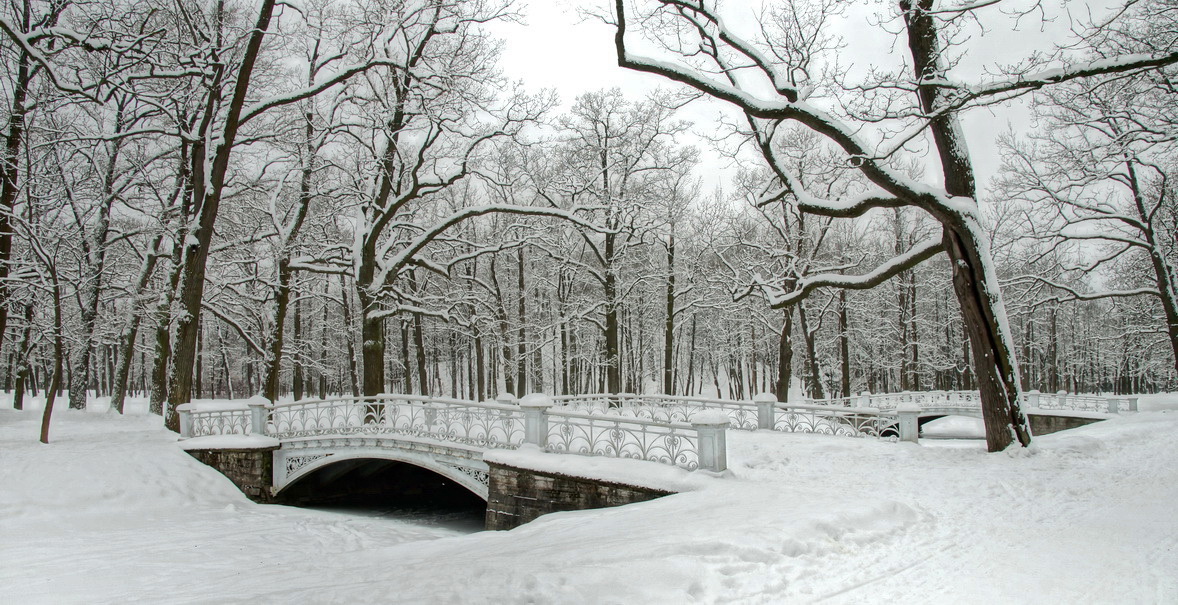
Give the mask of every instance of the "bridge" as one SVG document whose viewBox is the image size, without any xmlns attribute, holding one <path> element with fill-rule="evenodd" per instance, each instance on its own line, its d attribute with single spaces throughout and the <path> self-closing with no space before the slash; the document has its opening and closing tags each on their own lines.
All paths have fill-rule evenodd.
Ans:
<svg viewBox="0 0 1178 605">
<path fill-rule="evenodd" d="M 493 450 L 515 450 L 527 445 L 552 454 L 599 456 L 664 463 L 690 471 L 726 471 L 726 430 L 764 430 L 917 441 L 923 422 L 948 415 L 981 416 L 978 392 L 936 391 L 877 395 L 865 394 L 836 399 L 778 402 L 772 394 L 761 394 L 748 401 L 636 394 L 557 396 L 533 394 L 518 400 L 507 394 L 486 402 L 396 394 L 272 403 L 260 398 L 241 403 L 179 405 L 182 446 L 229 476 L 249 495 L 260 501 L 273 501 L 298 482 L 320 470 L 350 461 L 392 461 L 425 469 L 451 481 L 490 503 L 497 501 L 491 465 L 483 458 Z M 1136 410 L 1136 399 L 1037 393 L 1025 394 L 1035 433 L 1040 434 L 1099 420 L 1117 412 Z M 1036 415 L 1080 424 L 1035 424 Z"/>
</svg>

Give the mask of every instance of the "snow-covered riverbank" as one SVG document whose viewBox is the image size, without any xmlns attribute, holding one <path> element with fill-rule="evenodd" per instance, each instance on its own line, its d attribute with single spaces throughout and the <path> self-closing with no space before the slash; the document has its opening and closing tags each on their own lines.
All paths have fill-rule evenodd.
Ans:
<svg viewBox="0 0 1178 605">
<path fill-rule="evenodd" d="M 1161 603 L 1178 601 L 1178 447 L 1178 411 L 1145 412 L 1038 439 L 1035 449 L 1017 455 L 984 453 L 979 446 L 938 447 L 816 436 L 731 432 L 729 460 L 734 476 L 704 489 L 622 508 L 551 515 L 513 531 L 465 535 L 449 529 L 250 503 L 224 478 L 184 454 L 154 416 L 67 411 L 56 414 L 51 445 L 37 444 L 39 412 L 0 408 L 0 602 L 9 603 L 323 603 L 472 602 L 601 603 L 762 602 L 898 602 Z M 1178 397 L 1145 399 L 1144 410 L 1178 409 Z"/>
</svg>

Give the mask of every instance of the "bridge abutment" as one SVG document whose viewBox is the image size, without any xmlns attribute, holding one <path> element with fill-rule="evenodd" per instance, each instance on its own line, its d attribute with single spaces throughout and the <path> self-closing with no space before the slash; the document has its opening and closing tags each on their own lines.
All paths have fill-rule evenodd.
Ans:
<svg viewBox="0 0 1178 605">
<path fill-rule="evenodd" d="M 489 461 L 489 492 L 485 526 L 487 530 L 503 530 L 512 529 L 551 512 L 605 508 L 650 500 L 675 493 L 650 488 L 520 468 Z"/>
<path fill-rule="evenodd" d="M 188 453 L 201 462 L 218 470 L 228 478 L 252 501 L 260 503 L 273 503 L 273 496 L 271 488 L 273 484 L 273 452 L 280 448 L 269 447 L 242 449 L 187 449 Z"/>
</svg>

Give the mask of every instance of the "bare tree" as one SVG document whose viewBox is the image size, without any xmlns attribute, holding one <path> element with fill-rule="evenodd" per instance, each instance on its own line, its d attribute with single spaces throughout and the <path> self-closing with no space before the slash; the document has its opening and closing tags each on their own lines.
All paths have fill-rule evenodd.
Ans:
<svg viewBox="0 0 1178 605">
<path fill-rule="evenodd" d="M 1043 122 L 1040 130 L 1026 137 L 1008 135 L 1000 141 L 1006 151 L 1003 175 L 996 188 L 1002 198 L 1019 205 L 1034 227 L 1024 237 L 1044 243 L 1036 256 L 1059 268 L 1059 276 L 1026 273 L 1012 277 L 1013 282 L 1033 282 L 1039 288 L 1038 302 L 1150 296 L 1161 306 L 1161 322 L 1178 372 L 1178 275 L 1174 266 L 1178 245 L 1173 238 L 1176 209 L 1172 162 L 1178 146 L 1178 130 L 1173 120 L 1172 74 L 1165 72 L 1128 78 L 1118 77 L 1055 88 L 1039 95 L 1036 110 Z M 1144 284 L 1105 278 L 1105 288 L 1076 287 L 1076 280 L 1102 270 L 1108 277 L 1144 274 Z M 1090 253 L 1077 257 L 1077 253 L 1056 254 L 1057 249 L 1082 246 Z M 1119 282 L 1126 284 L 1123 288 L 1109 287 Z"/>
<path fill-rule="evenodd" d="M 773 299 L 776 306 L 790 305 L 818 287 L 869 288 L 943 251 L 951 259 L 956 295 L 969 332 L 982 399 L 989 450 L 1000 450 L 1015 441 L 1026 446 L 1031 438 L 1021 406 L 1018 367 L 995 272 L 977 208 L 974 171 L 958 119 L 962 110 L 1053 84 L 1096 75 L 1151 69 L 1178 61 L 1178 52 L 1168 48 L 1152 53 L 1092 60 L 1059 54 L 1036 58 L 1013 73 L 969 83 L 949 77 L 948 70 L 962 49 L 946 34 L 974 13 L 996 3 L 942 4 L 933 0 L 901 0 L 898 5 L 911 61 L 907 77 L 902 73 L 856 85 L 841 84 L 834 94 L 855 107 L 841 117 L 812 103 L 823 91 L 818 62 L 823 47 L 812 42 L 824 39 L 837 7 L 834 3 L 783 2 L 770 14 L 793 18 L 763 23 L 758 42 L 730 28 L 717 3 L 705 0 L 656 0 L 631 9 L 625 0 L 615 0 L 616 46 L 619 65 L 679 82 L 703 94 L 735 105 L 763 132 L 771 136 L 778 123 L 794 121 L 828 138 L 875 188 L 870 193 L 831 200 L 799 183 L 768 145 L 763 156 L 804 211 L 825 216 L 856 217 L 874 208 L 910 206 L 922 209 L 943 225 L 942 237 L 921 242 L 868 273 L 855 276 L 835 274 L 811 275 L 780 289 Z M 927 132 L 943 170 L 943 187 L 933 188 L 904 176 L 888 160 L 908 142 Z M 867 121 L 882 122 L 891 120 L 903 124 L 900 134 L 874 144 L 857 125 Z M 628 35 L 632 22 L 642 29 L 653 50 L 669 55 L 671 59 L 649 58 L 628 48 L 637 42 Z"/>
</svg>

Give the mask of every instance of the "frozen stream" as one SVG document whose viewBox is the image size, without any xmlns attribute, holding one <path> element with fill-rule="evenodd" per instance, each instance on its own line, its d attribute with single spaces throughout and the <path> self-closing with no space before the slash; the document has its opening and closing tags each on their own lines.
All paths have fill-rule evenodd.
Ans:
<svg viewBox="0 0 1178 605">
<path fill-rule="evenodd" d="M 484 530 L 485 510 L 466 510 L 444 511 L 413 507 L 396 507 L 384 508 L 345 506 L 314 506 L 307 509 L 327 514 L 340 516 L 344 522 L 349 518 L 386 521 L 390 523 L 452 532 L 456 535 L 466 535 Z"/>
</svg>

